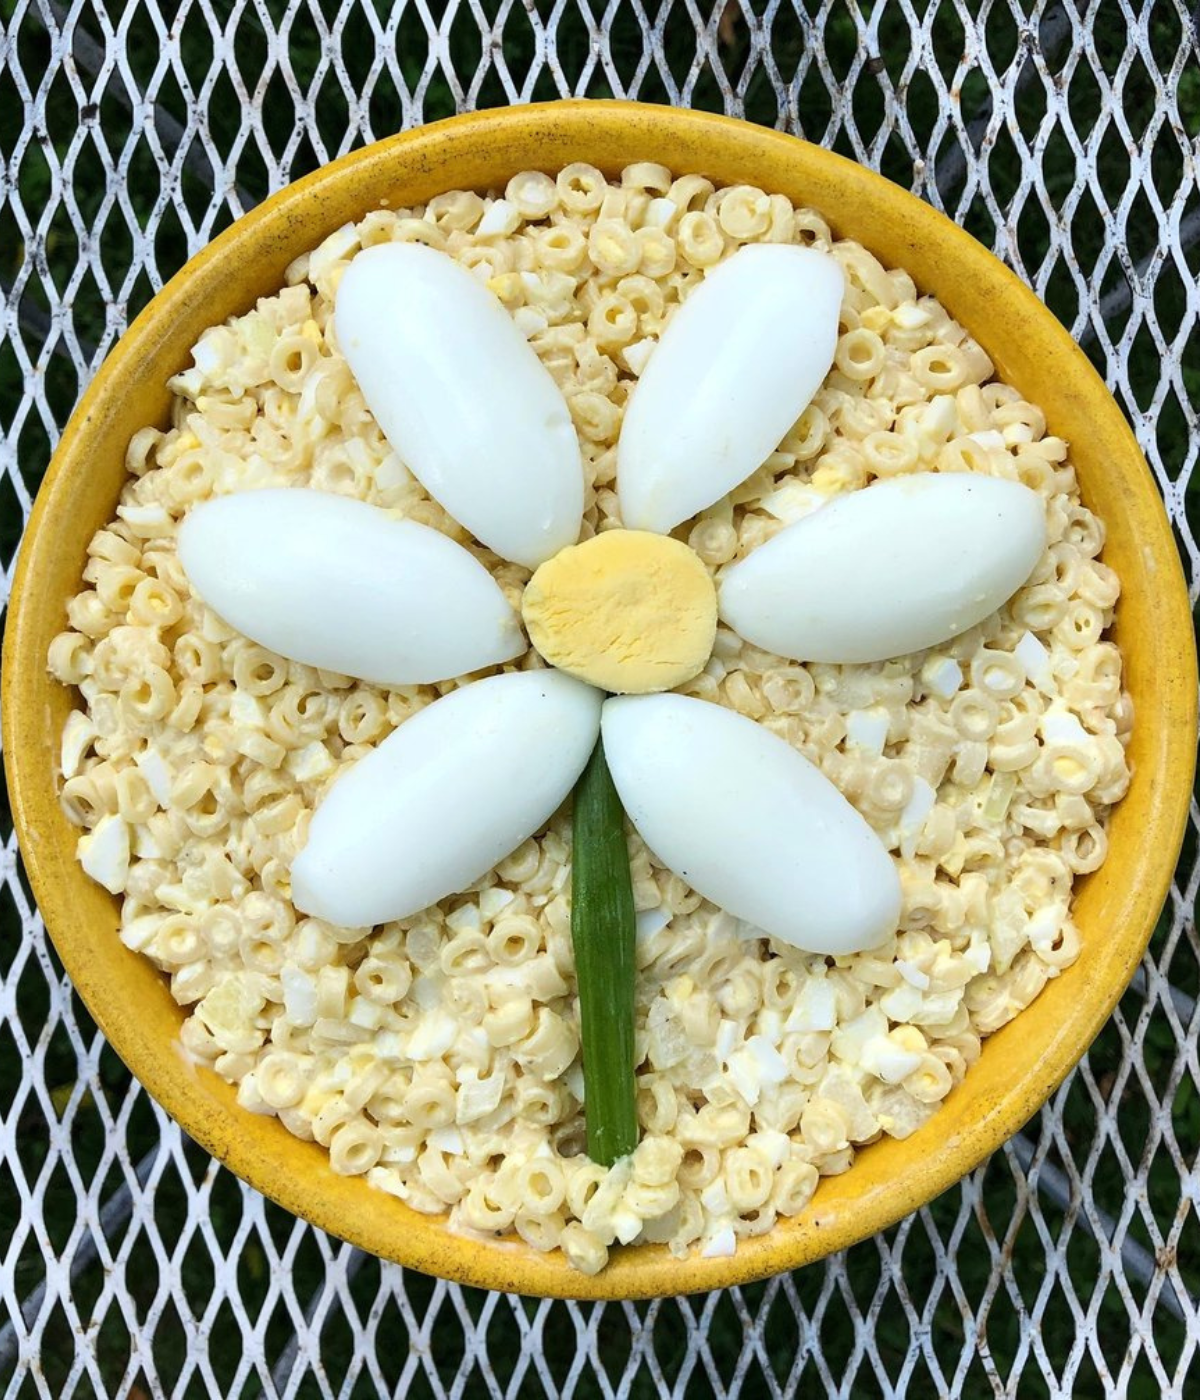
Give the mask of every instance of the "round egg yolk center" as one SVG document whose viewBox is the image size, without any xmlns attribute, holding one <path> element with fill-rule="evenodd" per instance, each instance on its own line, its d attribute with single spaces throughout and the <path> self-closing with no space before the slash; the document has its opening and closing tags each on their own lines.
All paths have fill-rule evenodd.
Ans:
<svg viewBox="0 0 1200 1400">
<path fill-rule="evenodd" d="M 717 599 L 711 578 L 697 555 L 680 541 L 650 532 L 615 529 L 563 550 L 538 568 L 523 593 L 522 612 L 533 645 L 549 664 L 608 692 L 639 694 L 670 690 L 697 675 L 711 655 L 717 625 Z"/>
</svg>

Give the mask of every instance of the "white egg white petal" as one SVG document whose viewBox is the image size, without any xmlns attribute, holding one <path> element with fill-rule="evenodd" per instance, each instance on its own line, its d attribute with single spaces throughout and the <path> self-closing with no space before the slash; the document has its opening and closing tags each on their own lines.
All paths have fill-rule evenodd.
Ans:
<svg viewBox="0 0 1200 1400">
<path fill-rule="evenodd" d="M 300 910 L 345 927 L 365 927 L 409 916 L 474 883 L 542 827 L 569 794 L 596 743 L 602 694 L 560 672 L 543 669 L 498 676 L 467 685 L 420 711 L 336 781 L 313 815 L 307 841 L 291 868 L 292 900 Z"/>
<path fill-rule="evenodd" d="M 841 955 L 877 946 L 896 930 L 902 894 L 894 864 L 876 834 L 831 782 L 785 741 L 753 721 L 726 708 L 689 697 L 665 694 L 609 699 L 603 708 L 602 729 L 605 752 L 617 791 L 633 825 L 660 860 L 698 892 L 729 913 L 756 926 L 774 938 L 813 953 Z"/>
<path fill-rule="evenodd" d="M 826 253 L 790 245 L 751 245 L 713 269 L 672 316 L 629 401 L 619 438 L 617 484 L 622 519 L 625 527 L 665 533 L 707 507 L 741 483 L 766 460 L 813 397 L 833 362 L 844 282 L 839 264 Z"/>
<path fill-rule="evenodd" d="M 230 625 L 249 638 L 289 659 L 379 684 L 408 685 L 443 680 L 512 659 L 526 648 L 517 616 L 491 575 L 470 553 L 432 527 L 392 518 L 378 508 L 344 496 L 304 489 L 264 489 L 215 498 L 192 509 L 179 530 L 179 556 L 194 591 Z"/>
<path fill-rule="evenodd" d="M 726 572 L 719 588 L 719 614 L 725 623 L 753 644 L 795 660 L 835 663 L 875 662 L 931 647 L 970 628 L 1001 606 L 1028 578 L 1046 547 L 1045 509 L 1037 494 L 1018 482 L 967 473 L 922 473 L 884 481 L 838 498 L 780 532 Z"/>
<path fill-rule="evenodd" d="M 391 445 L 429 492 L 461 525 L 502 557 L 533 568 L 578 539 L 583 509 L 583 475 L 578 441 L 564 398 L 502 304 L 478 279 L 445 254 L 418 244 L 389 244 L 370 247 L 353 258 L 338 287 L 335 309 L 336 338 L 370 409 Z"/>
</svg>

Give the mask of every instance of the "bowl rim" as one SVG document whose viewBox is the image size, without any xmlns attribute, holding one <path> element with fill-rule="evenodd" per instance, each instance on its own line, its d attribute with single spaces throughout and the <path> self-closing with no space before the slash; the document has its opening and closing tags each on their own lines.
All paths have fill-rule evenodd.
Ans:
<svg viewBox="0 0 1200 1400">
<path fill-rule="evenodd" d="M 877 173 L 781 132 L 710 113 L 639 103 L 571 99 L 469 113 L 401 133 L 354 151 L 280 190 L 224 231 L 171 278 L 114 346 L 80 401 L 64 432 L 34 503 L 14 574 L 3 654 L 3 743 L 14 821 L 29 880 L 61 959 L 97 1024 L 146 1090 L 200 1145 L 251 1185 L 296 1215 L 383 1258 L 464 1284 L 551 1297 L 631 1299 L 699 1291 L 757 1280 L 810 1262 L 879 1231 L 948 1188 L 1018 1130 L 1062 1081 L 1109 1017 L 1148 943 L 1170 884 L 1190 802 L 1197 706 L 1196 658 L 1184 575 L 1161 499 L 1129 426 L 1098 375 L 1070 335 L 1017 277 L 950 219 Z M 1137 507 L 1161 588 L 1150 604 L 1157 624 L 1174 645 L 1162 690 L 1164 731 L 1155 741 L 1155 771 L 1171 780 L 1156 783 L 1148 802 L 1158 840 L 1142 844 L 1133 887 L 1123 899 L 1118 974 L 1071 1007 L 1035 1069 L 1014 1091 L 983 1104 L 973 1122 L 926 1158 L 900 1191 L 878 1180 L 852 1211 L 823 1212 L 820 1192 L 797 1228 L 777 1227 L 759 1240 L 742 1240 L 733 1258 L 675 1260 L 660 1246 L 616 1251 L 607 1269 L 590 1278 L 523 1247 L 451 1234 L 439 1220 L 401 1207 L 401 1226 L 381 1221 L 398 1203 L 359 1215 L 342 1213 L 352 1199 L 329 1173 L 316 1170 L 313 1182 L 291 1176 L 235 1128 L 218 1130 L 196 1107 L 194 1074 L 171 1057 L 138 1044 L 127 1018 L 101 998 L 88 969 L 89 941 L 71 925 L 68 894 L 57 887 L 37 826 L 57 794 L 45 792 L 46 712 L 37 705 L 46 667 L 30 648 L 36 640 L 32 600 L 54 544 L 48 533 L 73 475 L 86 471 L 88 431 L 123 374 L 172 337 L 172 327 L 205 287 L 214 287 L 228 260 L 253 257 L 275 227 L 302 223 L 307 210 L 355 181 L 381 188 L 396 166 L 433 176 L 477 145 L 525 151 L 535 137 L 546 145 L 542 168 L 557 169 L 558 133 L 602 147 L 632 125 L 652 136 L 661 159 L 692 141 L 797 164 L 825 181 L 875 201 L 905 228 L 909 244 L 936 243 L 976 278 L 981 313 L 1004 302 L 1027 319 L 1069 393 L 1079 397 L 1128 464 L 1130 509 Z"/>
</svg>

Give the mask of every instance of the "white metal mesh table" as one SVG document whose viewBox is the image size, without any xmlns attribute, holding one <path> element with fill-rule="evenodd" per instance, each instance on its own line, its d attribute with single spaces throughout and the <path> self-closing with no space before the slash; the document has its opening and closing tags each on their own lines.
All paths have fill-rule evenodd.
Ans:
<svg viewBox="0 0 1200 1400">
<path fill-rule="evenodd" d="M 1200 187 L 1200 62 L 1196 15 L 1176 0 L 673 0 L 5 0 L 0 67 L 0 557 L 7 585 L 20 532 L 48 456 L 83 386 L 130 317 L 190 253 L 274 187 L 363 142 L 456 110 L 564 95 L 625 96 L 707 107 L 782 126 L 852 155 L 946 209 L 1031 282 L 1092 356 L 1133 423 L 1162 488 L 1190 578 L 1200 566 L 1200 489 L 1190 485 L 1200 449 Z M 5 808 L 0 928 L 0 1380 L 6 1395 L 411 1396 L 1180 1395 L 1200 1391 L 1200 1243 L 1197 883 L 1196 805 L 1174 888 L 1136 983 L 1076 1073 L 1025 1131 L 959 1187 L 880 1237 L 796 1275 L 726 1293 L 628 1306 L 538 1302 L 462 1290 L 381 1264 L 274 1209 L 191 1146 L 130 1079 L 65 983 L 29 895 Z"/>
</svg>

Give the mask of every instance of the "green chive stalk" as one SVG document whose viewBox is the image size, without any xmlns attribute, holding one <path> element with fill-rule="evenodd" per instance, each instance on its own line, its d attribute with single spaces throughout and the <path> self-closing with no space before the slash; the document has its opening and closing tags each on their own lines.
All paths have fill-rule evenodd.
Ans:
<svg viewBox="0 0 1200 1400">
<path fill-rule="evenodd" d="M 635 1150 L 638 1134 L 635 1102 L 634 1016 L 636 923 L 623 810 L 606 762 L 600 739 L 574 790 L 572 884 L 572 937 L 580 1006 L 588 1156 L 607 1167 Z"/>
</svg>

